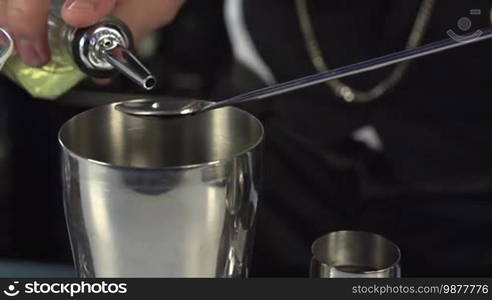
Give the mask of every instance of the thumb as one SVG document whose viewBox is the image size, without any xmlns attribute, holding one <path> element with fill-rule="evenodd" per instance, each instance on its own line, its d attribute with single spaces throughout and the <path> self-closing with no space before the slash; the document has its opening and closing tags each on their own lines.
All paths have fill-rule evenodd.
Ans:
<svg viewBox="0 0 492 300">
<path fill-rule="evenodd" d="M 108 15 L 115 9 L 116 4 L 116 0 L 66 0 L 62 8 L 62 16 L 65 22 L 75 27 L 87 27 L 93 25 L 99 21 L 99 20 Z"/>
</svg>

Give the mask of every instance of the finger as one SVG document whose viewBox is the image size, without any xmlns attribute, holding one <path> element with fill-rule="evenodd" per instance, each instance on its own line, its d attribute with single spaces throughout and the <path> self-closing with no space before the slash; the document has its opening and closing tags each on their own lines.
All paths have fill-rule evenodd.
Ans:
<svg viewBox="0 0 492 300">
<path fill-rule="evenodd" d="M 33 66 L 40 66 L 50 62 L 50 53 L 48 45 L 47 32 L 47 22 L 50 4 L 50 0 L 8 0 L 6 9 L 7 15 L 7 23 L 10 31 L 14 36 L 17 50 L 22 60 L 27 64 Z"/>
<path fill-rule="evenodd" d="M 64 4 L 62 10 L 62 15 L 64 20 L 69 24 L 76 27 L 87 27 L 93 25 L 99 21 L 99 20 L 108 15 L 113 11 L 116 5 L 116 0 L 67 0 Z"/>
<path fill-rule="evenodd" d="M 119 1 L 113 14 L 127 24 L 131 30 L 137 42 L 148 33 L 171 22 L 178 12 L 184 1 L 182 0 L 147 0 L 144 7 L 142 7 L 142 0 L 124 0 Z"/>
<path fill-rule="evenodd" d="M 7 13 L 6 15 L 7 9 L 7 0 L 0 0 L 0 27 L 6 27 L 7 23 Z"/>
</svg>

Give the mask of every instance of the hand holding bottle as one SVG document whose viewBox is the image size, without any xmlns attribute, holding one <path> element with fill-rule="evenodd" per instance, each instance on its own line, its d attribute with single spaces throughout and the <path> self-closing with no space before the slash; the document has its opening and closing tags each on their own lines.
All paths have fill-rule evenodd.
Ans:
<svg viewBox="0 0 492 300">
<path fill-rule="evenodd" d="M 91 26 L 105 16 L 113 15 L 124 21 L 131 29 L 137 42 L 147 33 L 167 24 L 174 19 L 184 0 L 66 0 L 62 8 L 62 16 L 65 22 L 76 27 L 84 27 Z M 52 0 L 0 0 L 0 27 L 7 28 L 13 34 L 17 51 L 23 61 L 28 65 L 36 67 L 42 66 L 50 61 L 50 52 L 47 37 L 47 21 Z"/>
</svg>

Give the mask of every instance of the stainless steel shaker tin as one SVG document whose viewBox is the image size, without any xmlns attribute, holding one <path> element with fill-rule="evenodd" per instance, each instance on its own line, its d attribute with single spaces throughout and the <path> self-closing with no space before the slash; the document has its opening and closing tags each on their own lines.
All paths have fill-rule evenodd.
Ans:
<svg viewBox="0 0 492 300">
<path fill-rule="evenodd" d="M 116 103 L 91 109 L 69 120 L 60 130 L 59 138 L 62 149 L 62 158 L 65 210 L 75 263 L 80 276 L 86 277 L 246 277 L 260 188 L 261 148 L 264 132 L 262 125 L 255 117 L 240 109 L 229 107 L 180 118 L 137 117 L 118 111 Z M 159 101 L 178 101 L 163 98 Z"/>
<path fill-rule="evenodd" d="M 8 32 L 4 29 L 0 27 L 0 71 L 3 67 L 3 66 L 10 57 L 12 54 L 14 50 L 14 43 L 12 38 Z"/>
<path fill-rule="evenodd" d="M 339 231 L 330 233 L 316 240 L 312 246 L 311 277 L 319 278 L 401 278 L 400 260 L 401 256 L 400 249 L 392 242 L 378 234 L 356 231 Z"/>
</svg>

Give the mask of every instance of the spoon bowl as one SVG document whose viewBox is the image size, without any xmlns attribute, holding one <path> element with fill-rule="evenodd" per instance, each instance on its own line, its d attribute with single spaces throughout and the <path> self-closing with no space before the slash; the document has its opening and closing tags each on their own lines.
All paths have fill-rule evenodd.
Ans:
<svg viewBox="0 0 492 300">
<path fill-rule="evenodd" d="M 176 117 L 190 115 L 207 110 L 207 107 L 212 106 L 215 102 L 193 99 L 185 101 L 179 100 L 153 101 L 155 100 L 140 99 L 135 101 L 126 102 L 116 105 L 115 109 L 132 115 L 141 116 L 151 116 L 172 117 Z"/>
</svg>

